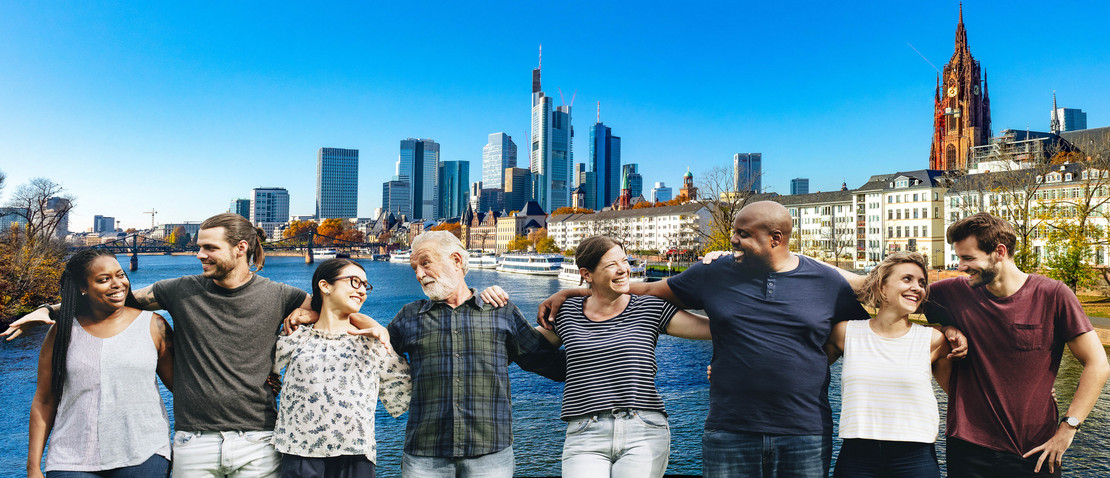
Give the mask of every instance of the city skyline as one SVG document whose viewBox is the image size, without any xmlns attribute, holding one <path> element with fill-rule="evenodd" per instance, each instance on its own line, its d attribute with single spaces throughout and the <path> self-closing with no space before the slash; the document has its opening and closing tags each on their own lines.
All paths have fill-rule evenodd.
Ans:
<svg viewBox="0 0 1110 478">
<path fill-rule="evenodd" d="M 141 211 L 158 210 L 158 223 L 195 221 L 226 210 L 230 201 L 263 186 L 282 186 L 290 192 L 290 214 L 311 214 L 314 209 L 313 152 L 326 143 L 361 150 L 359 217 L 369 217 L 382 200 L 376 189 L 393 175 L 398 140 L 409 137 L 434 138 L 442 147 L 441 160 L 471 161 L 470 178 L 481 178 L 481 153 L 489 134 L 502 131 L 525 143 L 529 137 L 528 71 L 536 66 L 537 47 L 545 46 L 544 90 L 554 105 L 606 103 L 606 124 L 621 132 L 623 161 L 638 164 L 645 183 L 678 183 L 687 165 L 698 179 L 711 167 L 727 167 L 736 151 L 762 151 L 775 161 L 763 174 L 763 189 L 784 194 L 800 170 L 812 177 L 811 190 L 834 191 L 844 181 L 856 188 L 871 174 L 927 168 L 936 72 L 914 49 L 940 68 L 952 54 L 959 4 L 809 6 L 721 5 L 678 11 L 661 4 L 604 6 L 587 17 L 575 11 L 542 15 L 553 24 L 585 33 L 574 39 L 532 28 L 539 6 L 491 8 L 481 16 L 460 5 L 440 4 L 425 15 L 433 33 L 416 40 L 399 35 L 413 26 L 398 6 L 281 7 L 261 18 L 248 6 L 223 5 L 193 12 L 189 6 L 0 5 L 0 105 L 0 169 L 8 175 L 0 202 L 33 177 L 48 176 L 77 198 L 70 229 L 86 230 L 95 215 L 117 217 L 122 227 L 144 227 L 151 219 Z M 1110 125 L 1110 99 L 1100 86 L 1109 80 L 1106 33 L 1097 22 L 1110 8 L 1100 4 L 1045 4 L 1028 2 L 999 7 L 965 4 L 964 20 L 973 54 L 989 75 L 993 134 L 1009 128 L 1048 131 L 1053 90 L 1061 108 L 1083 109 L 1091 128 Z M 1068 18 L 1068 48 L 1061 48 L 1033 33 L 1053 26 L 1032 23 L 1035 18 Z M 588 158 L 588 130 L 594 114 L 571 119 L 578 135 L 571 157 Z M 420 73 L 432 57 L 443 79 Z M 491 25 L 505 26 L 495 39 L 476 34 Z M 738 41 L 729 25 L 746 23 L 747 34 Z M 496 63 L 479 62 L 481 51 L 496 52 Z M 343 62 L 347 69 L 326 69 L 330 62 Z M 626 15 L 628 24 L 601 20 Z"/>
</svg>

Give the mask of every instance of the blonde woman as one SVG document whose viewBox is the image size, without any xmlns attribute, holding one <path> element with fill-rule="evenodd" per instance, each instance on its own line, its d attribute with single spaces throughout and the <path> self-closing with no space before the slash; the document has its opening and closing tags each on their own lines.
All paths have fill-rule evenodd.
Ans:
<svg viewBox="0 0 1110 478">
<path fill-rule="evenodd" d="M 843 355 L 839 435 L 844 441 L 837 459 L 834 477 L 888 476 L 893 477 L 940 477 L 935 450 L 935 442 L 939 425 L 939 414 L 931 380 L 934 376 L 946 393 L 951 366 L 947 357 L 950 351 L 948 342 L 939 330 L 911 322 L 908 315 L 921 311 L 927 296 L 926 261 L 919 253 L 896 253 L 889 256 L 870 272 L 858 293 L 861 303 L 879 310 L 871 320 L 854 320 L 836 323 L 825 347 L 831 363 Z"/>
</svg>

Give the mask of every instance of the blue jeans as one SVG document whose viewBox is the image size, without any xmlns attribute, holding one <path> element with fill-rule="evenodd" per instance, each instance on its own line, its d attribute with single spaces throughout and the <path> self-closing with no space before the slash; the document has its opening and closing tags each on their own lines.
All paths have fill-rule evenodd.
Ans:
<svg viewBox="0 0 1110 478">
<path fill-rule="evenodd" d="M 476 457 L 458 458 L 448 458 L 417 456 L 405 453 L 402 458 L 402 478 L 464 478 L 468 477 L 481 478 L 512 478 L 515 465 L 512 445 L 500 451 Z"/>
<path fill-rule="evenodd" d="M 838 455 L 833 478 L 878 477 L 930 478 L 940 478 L 940 472 L 933 443 L 886 441 L 862 439 L 845 439 Z"/>
<path fill-rule="evenodd" d="M 656 411 L 622 409 L 578 417 L 569 420 L 562 456 L 562 474 L 564 478 L 605 476 L 615 478 L 661 478 L 666 470 L 669 458 L 670 433 L 666 415 Z"/>
<path fill-rule="evenodd" d="M 251 431 L 247 432 L 231 431 L 202 431 L 192 432 L 179 430 L 174 433 L 173 444 L 174 455 L 173 478 L 206 478 L 215 477 L 244 478 L 279 477 L 281 456 L 271 443 L 273 431 Z"/>
<path fill-rule="evenodd" d="M 49 471 L 44 474 L 48 478 L 136 478 L 167 477 L 169 469 L 169 460 L 162 456 L 156 454 L 148 458 L 144 463 L 137 465 L 109 470 L 94 472 L 72 471 Z"/>
<path fill-rule="evenodd" d="M 703 438 L 703 477 L 710 478 L 754 477 L 770 477 L 827 478 L 833 448 L 831 435 L 802 435 L 798 436 L 739 432 L 706 429 Z"/>
</svg>

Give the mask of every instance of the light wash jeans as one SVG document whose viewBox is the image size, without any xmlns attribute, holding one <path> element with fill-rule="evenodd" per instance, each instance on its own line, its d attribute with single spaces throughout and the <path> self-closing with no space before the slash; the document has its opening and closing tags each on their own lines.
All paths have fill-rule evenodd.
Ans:
<svg viewBox="0 0 1110 478">
<path fill-rule="evenodd" d="M 448 458 L 417 456 L 404 453 L 402 460 L 402 478 L 465 478 L 469 477 L 478 478 L 512 478 L 515 465 L 512 445 L 500 451 L 482 456 L 463 458 Z"/>
<path fill-rule="evenodd" d="M 620 409 L 609 412 L 603 412 L 569 419 L 562 456 L 562 476 L 566 478 L 581 477 L 644 478 L 649 477 L 663 477 L 669 461 L 670 432 L 666 415 L 656 411 Z"/>
<path fill-rule="evenodd" d="M 173 478 L 189 478 L 226 477 L 232 478 L 279 477 L 281 454 L 277 452 L 271 442 L 273 431 L 228 432 L 204 431 L 200 432 L 176 431 L 173 440 Z"/>
</svg>

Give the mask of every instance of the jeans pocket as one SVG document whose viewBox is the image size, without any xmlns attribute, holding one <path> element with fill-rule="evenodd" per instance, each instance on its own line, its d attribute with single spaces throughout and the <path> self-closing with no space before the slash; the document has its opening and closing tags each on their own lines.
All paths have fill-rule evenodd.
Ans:
<svg viewBox="0 0 1110 478">
<path fill-rule="evenodd" d="M 569 436 L 581 433 L 587 430 L 595 421 L 591 416 L 586 418 L 568 420 L 566 435 Z"/>
<path fill-rule="evenodd" d="M 251 443 L 258 444 L 270 444 L 273 437 L 273 432 L 269 431 L 253 431 L 249 432 L 244 432 L 242 436 L 246 440 Z"/>
<path fill-rule="evenodd" d="M 1042 324 L 1026 324 L 1017 323 L 1012 324 L 1016 347 L 1020 350 L 1039 350 L 1044 348 L 1044 328 Z"/>
<path fill-rule="evenodd" d="M 197 434 L 180 430 L 175 432 L 173 438 L 173 447 L 182 447 L 187 445 L 194 440 L 197 436 Z"/>
<path fill-rule="evenodd" d="M 641 411 L 637 411 L 632 413 L 637 420 L 646 426 L 654 428 L 658 428 L 665 429 L 669 428 L 669 424 L 665 415 L 659 412 Z"/>
</svg>

